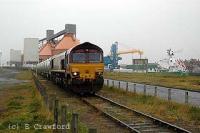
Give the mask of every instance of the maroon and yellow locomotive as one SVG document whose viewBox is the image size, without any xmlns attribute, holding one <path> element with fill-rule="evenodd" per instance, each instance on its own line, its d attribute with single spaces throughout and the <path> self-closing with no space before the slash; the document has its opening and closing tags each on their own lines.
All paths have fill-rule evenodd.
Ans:
<svg viewBox="0 0 200 133">
<path fill-rule="evenodd" d="M 102 88 L 104 82 L 103 75 L 104 70 L 103 55 L 103 50 L 99 47 L 96 45 L 92 44 L 88 42 L 85 42 L 70 49 L 64 52 L 54 56 L 42 62 L 37 65 L 37 69 L 38 73 L 39 73 L 54 81 L 59 84 L 63 85 L 66 88 L 72 89 L 74 91 L 80 93 L 94 93 L 98 91 Z"/>
</svg>

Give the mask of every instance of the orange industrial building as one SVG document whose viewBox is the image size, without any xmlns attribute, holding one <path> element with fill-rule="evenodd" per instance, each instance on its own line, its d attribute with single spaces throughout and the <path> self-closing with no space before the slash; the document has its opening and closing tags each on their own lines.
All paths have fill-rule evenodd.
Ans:
<svg viewBox="0 0 200 133">
<path fill-rule="evenodd" d="M 71 25 L 67 24 L 66 26 L 65 24 L 65 30 L 62 31 L 65 31 L 63 35 L 62 35 L 63 37 L 59 40 L 53 40 L 56 38 L 50 39 L 48 39 L 55 35 L 53 30 L 47 30 L 46 34 L 45 43 L 42 42 L 42 45 L 40 49 L 39 50 L 39 60 L 40 62 L 45 60 L 54 55 L 58 54 L 67 50 L 79 44 L 80 44 L 80 42 L 76 37 L 76 31 L 75 29 L 71 30 L 69 29 Z"/>
<path fill-rule="evenodd" d="M 53 55 L 53 51 L 55 48 L 54 49 L 54 44 L 49 42 L 48 42 L 42 46 L 39 51 L 39 60 L 40 62 L 45 60 L 52 56 Z"/>
</svg>

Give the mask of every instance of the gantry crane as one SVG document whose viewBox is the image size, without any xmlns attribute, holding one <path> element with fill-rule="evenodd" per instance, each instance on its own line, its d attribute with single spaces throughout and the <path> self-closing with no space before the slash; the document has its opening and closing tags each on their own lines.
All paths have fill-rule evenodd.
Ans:
<svg viewBox="0 0 200 133">
<path fill-rule="evenodd" d="M 131 49 L 133 50 L 120 51 L 117 53 L 118 55 L 125 54 L 130 54 L 128 53 L 135 54 L 136 53 L 140 55 L 140 59 L 143 54 L 143 51 L 136 49 Z"/>
<path fill-rule="evenodd" d="M 105 57 L 104 58 L 104 63 L 106 67 L 107 65 L 110 69 L 119 68 L 118 61 L 122 59 L 122 58 L 117 55 L 126 54 L 130 54 L 130 53 L 134 54 L 136 53 L 140 55 L 140 59 L 143 54 L 143 51 L 137 49 L 133 49 L 124 51 L 119 51 L 118 53 L 118 42 L 114 42 L 116 43 L 112 44 L 110 52 L 110 55 L 108 55 Z"/>
</svg>

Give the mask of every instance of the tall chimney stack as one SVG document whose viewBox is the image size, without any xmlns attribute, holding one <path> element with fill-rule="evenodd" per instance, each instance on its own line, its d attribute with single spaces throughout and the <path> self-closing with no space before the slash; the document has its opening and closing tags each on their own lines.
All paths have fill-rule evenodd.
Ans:
<svg viewBox="0 0 200 133">
<path fill-rule="evenodd" d="M 46 30 L 46 37 L 49 42 L 49 38 L 53 35 L 54 35 L 54 30 Z"/>
<path fill-rule="evenodd" d="M 65 24 L 65 28 L 66 34 L 70 33 L 75 35 L 76 38 L 76 24 Z"/>
</svg>

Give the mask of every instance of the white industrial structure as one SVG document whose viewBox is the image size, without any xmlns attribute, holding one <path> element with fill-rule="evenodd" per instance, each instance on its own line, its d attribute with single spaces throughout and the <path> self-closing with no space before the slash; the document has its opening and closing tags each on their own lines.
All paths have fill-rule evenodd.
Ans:
<svg viewBox="0 0 200 133">
<path fill-rule="evenodd" d="M 184 72 L 188 71 L 186 69 L 186 67 L 183 60 L 179 59 L 176 59 L 174 56 L 176 55 L 174 54 L 180 52 L 180 50 L 178 51 L 173 51 L 172 49 L 168 49 L 167 52 L 168 58 L 160 60 L 159 63 L 162 69 L 168 70 L 170 72 Z"/>
<path fill-rule="evenodd" d="M 2 66 L 2 52 L 0 52 L 0 69 Z"/>
<path fill-rule="evenodd" d="M 33 64 L 37 64 L 39 60 L 38 47 L 39 39 L 37 38 L 25 38 L 24 41 L 24 60 L 23 58 L 24 65 Z"/>
<path fill-rule="evenodd" d="M 22 63 L 22 55 L 21 50 L 18 50 L 10 49 L 10 65 L 20 66 Z"/>
</svg>

